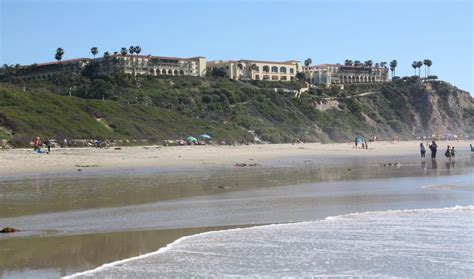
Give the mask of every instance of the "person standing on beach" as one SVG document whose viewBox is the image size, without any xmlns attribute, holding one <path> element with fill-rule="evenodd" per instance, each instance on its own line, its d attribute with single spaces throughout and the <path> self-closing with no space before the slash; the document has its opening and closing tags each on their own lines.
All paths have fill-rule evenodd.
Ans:
<svg viewBox="0 0 474 279">
<path fill-rule="evenodd" d="M 436 143 L 434 142 L 436 141 L 432 141 L 432 144 L 430 145 L 429 146 L 431 153 L 431 157 L 434 161 L 436 159 L 437 147 L 438 147 Z"/>
<path fill-rule="evenodd" d="M 447 147 L 447 150 L 446 150 L 444 155 L 446 155 L 444 156 L 450 160 L 451 160 L 451 150 L 449 144 Z"/>
<path fill-rule="evenodd" d="M 425 157 L 426 150 L 423 144 L 424 143 L 420 143 L 420 150 L 421 158 L 424 159 Z"/>
<path fill-rule="evenodd" d="M 48 137 L 47 140 L 45 142 L 46 146 L 48 150 L 48 155 L 50 153 L 51 149 L 51 141 Z"/>
</svg>

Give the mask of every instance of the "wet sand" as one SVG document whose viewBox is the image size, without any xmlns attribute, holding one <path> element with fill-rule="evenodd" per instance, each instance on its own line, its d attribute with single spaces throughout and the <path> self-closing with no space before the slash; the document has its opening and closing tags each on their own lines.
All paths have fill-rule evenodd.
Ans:
<svg viewBox="0 0 474 279">
<path fill-rule="evenodd" d="M 325 156 L 309 154 L 253 160 L 262 166 L 256 167 L 211 167 L 183 169 L 138 168 L 122 171 L 52 174 L 44 173 L 32 176 L 0 180 L 0 226 L 12 226 L 24 230 L 16 234 L 0 235 L 0 278 L 19 278 L 56 277 L 92 268 L 105 263 L 154 251 L 182 236 L 211 230 L 267 224 L 313 220 L 340 214 L 378 210 L 437 207 L 473 204 L 473 158 L 469 152 L 460 152 L 455 161 L 449 162 L 443 157 L 434 162 L 428 160 L 424 163 L 420 162 L 418 155 L 364 156 Z M 400 166 L 382 166 L 396 161 L 400 162 Z"/>
</svg>

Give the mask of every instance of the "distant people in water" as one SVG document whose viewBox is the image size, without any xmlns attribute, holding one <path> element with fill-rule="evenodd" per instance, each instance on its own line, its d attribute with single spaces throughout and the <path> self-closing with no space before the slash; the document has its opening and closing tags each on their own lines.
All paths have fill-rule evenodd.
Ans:
<svg viewBox="0 0 474 279">
<path fill-rule="evenodd" d="M 449 144 L 447 147 L 447 150 L 446 150 L 444 155 L 446 155 L 444 156 L 450 160 L 451 160 L 451 150 Z"/>
<path fill-rule="evenodd" d="M 431 152 L 431 157 L 433 160 L 436 159 L 437 147 L 438 149 L 437 143 L 436 145 L 435 141 L 432 141 L 432 144 L 429 145 L 429 148 Z"/>
<path fill-rule="evenodd" d="M 452 146 L 450 153 L 451 158 L 454 158 L 456 153 L 454 146 Z"/>
<path fill-rule="evenodd" d="M 420 143 L 420 150 L 421 158 L 424 159 L 425 157 L 426 150 L 424 145 L 422 144 L 424 143 Z"/>
</svg>

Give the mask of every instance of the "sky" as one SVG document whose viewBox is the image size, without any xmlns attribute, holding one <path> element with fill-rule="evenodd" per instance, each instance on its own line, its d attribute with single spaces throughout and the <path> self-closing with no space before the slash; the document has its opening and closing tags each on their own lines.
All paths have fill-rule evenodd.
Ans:
<svg viewBox="0 0 474 279">
<path fill-rule="evenodd" d="M 428 59 L 432 60 L 431 74 L 449 82 L 464 90 L 474 93 L 473 68 L 473 0 L 328 0 L 324 1 L 312 0 L 193 0 L 158 1 L 106 0 L 85 1 L 73 0 L 0 0 L 0 32 L 0 64 L 28 64 L 53 61 L 56 48 L 61 47 L 66 51 L 63 59 L 82 57 L 92 57 L 90 47 L 98 47 L 101 55 L 104 51 L 114 52 L 131 45 L 141 45 L 143 54 L 183 57 L 204 56 L 209 60 L 238 59 L 273 60 L 278 61 L 312 59 L 313 64 L 332 63 L 344 63 L 345 59 L 365 61 L 371 59 L 375 62 L 397 60 L 398 64 L 396 71 L 398 76 L 413 75 L 412 61 Z"/>
</svg>

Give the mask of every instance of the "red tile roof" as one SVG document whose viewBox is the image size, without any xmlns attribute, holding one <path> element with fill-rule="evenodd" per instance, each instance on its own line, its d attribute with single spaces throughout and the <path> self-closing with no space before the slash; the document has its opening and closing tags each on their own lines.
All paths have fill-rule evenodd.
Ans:
<svg viewBox="0 0 474 279">
<path fill-rule="evenodd" d="M 63 64 L 72 63 L 82 61 L 88 61 L 92 59 L 88 58 L 76 58 L 74 59 L 62 60 L 60 63 Z M 46 66 L 50 65 L 59 64 L 59 62 L 57 61 L 51 61 L 53 62 L 48 62 L 37 64 L 36 65 L 37 67 Z"/>
</svg>

